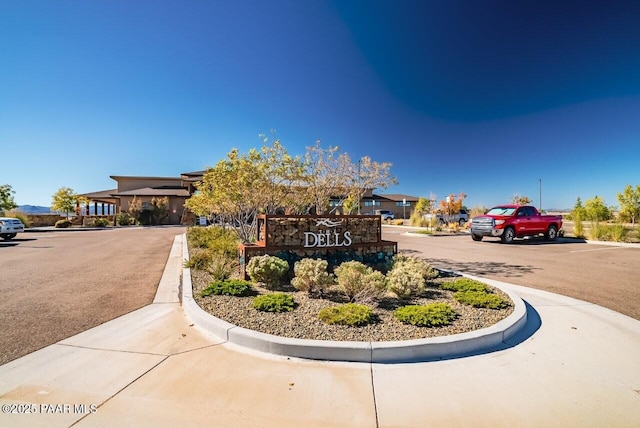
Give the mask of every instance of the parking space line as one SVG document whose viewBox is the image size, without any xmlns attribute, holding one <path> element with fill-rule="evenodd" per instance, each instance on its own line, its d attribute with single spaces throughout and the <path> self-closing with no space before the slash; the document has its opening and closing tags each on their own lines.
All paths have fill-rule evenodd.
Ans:
<svg viewBox="0 0 640 428">
<path fill-rule="evenodd" d="M 591 252 L 596 251 L 606 250 L 619 249 L 623 248 L 624 247 L 619 247 L 615 246 L 617 247 L 595 248 L 597 249 L 580 250 L 570 251 L 570 253 Z"/>
</svg>

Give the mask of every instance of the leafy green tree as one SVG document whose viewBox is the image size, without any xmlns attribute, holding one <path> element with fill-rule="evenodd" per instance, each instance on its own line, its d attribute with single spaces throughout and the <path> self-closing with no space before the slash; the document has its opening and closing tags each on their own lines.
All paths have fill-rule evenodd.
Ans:
<svg viewBox="0 0 640 428">
<path fill-rule="evenodd" d="M 432 202 L 431 200 L 424 197 L 420 197 L 417 202 L 414 211 L 419 213 L 421 216 L 430 213 L 432 209 Z"/>
<path fill-rule="evenodd" d="M 264 196 L 260 190 L 264 176 L 261 168 L 258 167 L 260 160 L 260 153 L 254 149 L 242 156 L 235 147 L 227 154 L 227 158 L 219 161 L 213 168 L 207 168 L 202 181 L 196 184 L 198 191 L 193 197 L 186 201 L 185 206 L 199 216 L 215 213 L 224 221 L 235 225 L 239 238 L 245 243 L 251 242 L 255 237 L 256 217 L 260 209 L 265 204 Z"/>
<path fill-rule="evenodd" d="M 84 200 L 84 198 L 75 193 L 74 190 L 68 187 L 61 187 L 53 196 L 51 209 L 55 211 L 61 212 L 65 212 L 68 219 L 69 213 L 74 211 L 77 205 Z"/>
<path fill-rule="evenodd" d="M 17 207 L 17 204 L 15 203 L 14 196 L 15 192 L 9 184 L 0 185 L 0 214 L 4 215 L 5 211 L 13 209 Z"/>
<path fill-rule="evenodd" d="M 621 214 L 629 217 L 634 227 L 635 227 L 635 219 L 640 216 L 640 185 L 638 185 L 634 188 L 630 184 L 625 187 L 623 192 L 617 194 L 617 198 L 620 203 Z"/>
<path fill-rule="evenodd" d="M 587 219 L 595 222 L 604 221 L 608 220 L 612 218 L 612 210 L 605 205 L 604 199 L 596 195 L 594 198 L 586 200 L 584 206 L 585 211 L 585 215 Z"/>
</svg>

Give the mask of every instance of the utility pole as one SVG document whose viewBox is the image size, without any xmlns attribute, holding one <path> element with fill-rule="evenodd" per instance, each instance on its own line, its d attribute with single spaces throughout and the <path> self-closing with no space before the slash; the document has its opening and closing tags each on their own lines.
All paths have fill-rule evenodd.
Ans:
<svg viewBox="0 0 640 428">
<path fill-rule="evenodd" d="M 543 179 L 539 178 L 539 211 L 542 212 L 542 180 Z"/>
</svg>

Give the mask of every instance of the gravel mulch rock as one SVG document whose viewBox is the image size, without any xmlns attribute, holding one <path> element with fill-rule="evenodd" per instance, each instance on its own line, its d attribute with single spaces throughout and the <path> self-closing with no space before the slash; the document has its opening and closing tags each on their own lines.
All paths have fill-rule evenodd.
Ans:
<svg viewBox="0 0 640 428">
<path fill-rule="evenodd" d="M 285 293 L 292 295 L 297 305 L 294 311 L 285 313 L 272 313 L 260 312 L 252 307 L 254 297 L 212 296 L 200 297 L 200 291 L 205 288 L 213 278 L 208 273 L 191 269 L 194 298 L 200 307 L 212 315 L 237 326 L 269 334 L 292 338 L 340 341 L 368 341 L 376 342 L 409 340 L 450 335 L 472 331 L 488 327 L 503 319 L 513 312 L 513 303 L 508 308 L 497 310 L 476 308 L 456 302 L 452 292 L 439 289 L 437 283 L 448 279 L 439 279 L 431 283 L 424 295 L 402 304 L 423 304 L 441 302 L 449 304 L 460 316 L 449 326 L 432 328 L 418 327 L 401 323 L 393 317 L 392 312 L 401 304 L 395 299 L 385 299 L 377 306 L 372 308 L 377 318 L 375 323 L 361 327 L 354 327 L 335 325 L 328 325 L 318 319 L 318 312 L 323 308 L 344 303 L 337 295 L 324 299 L 309 297 L 307 293 L 293 290 Z M 493 288 L 492 291 L 511 303 L 510 298 L 500 290 Z M 258 294 L 266 294 L 272 291 L 253 285 Z"/>
</svg>

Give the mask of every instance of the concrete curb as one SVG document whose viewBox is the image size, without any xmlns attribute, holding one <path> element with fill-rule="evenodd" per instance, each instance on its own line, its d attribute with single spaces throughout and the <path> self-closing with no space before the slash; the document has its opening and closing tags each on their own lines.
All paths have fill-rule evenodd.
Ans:
<svg viewBox="0 0 640 428">
<path fill-rule="evenodd" d="M 448 336 L 393 342 L 370 342 L 310 340 L 287 338 L 258 332 L 236 326 L 211 315 L 199 307 L 193 297 L 190 268 L 183 268 L 182 301 L 185 313 L 195 326 L 204 332 L 233 344 L 254 350 L 271 354 L 317 360 L 352 362 L 381 363 L 415 362 L 448 359 L 489 352 L 508 345 L 508 341 L 524 327 L 527 321 L 527 311 L 524 302 L 514 293 L 502 287 L 500 282 L 487 280 L 467 275 L 465 277 L 480 280 L 500 289 L 510 297 L 515 306 L 513 313 L 493 326 L 480 330 Z M 183 234 L 183 260 L 187 261 L 189 257 L 185 234 Z"/>
</svg>

